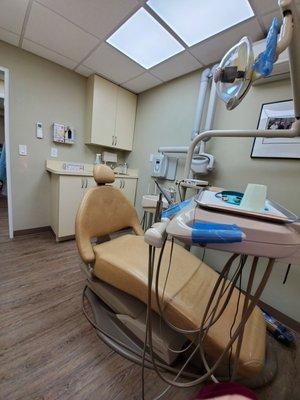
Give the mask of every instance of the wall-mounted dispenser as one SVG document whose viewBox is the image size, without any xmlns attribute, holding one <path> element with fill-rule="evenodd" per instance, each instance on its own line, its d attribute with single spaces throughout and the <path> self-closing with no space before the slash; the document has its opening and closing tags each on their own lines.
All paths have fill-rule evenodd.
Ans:
<svg viewBox="0 0 300 400">
<path fill-rule="evenodd" d="M 177 168 L 178 159 L 173 157 L 169 157 L 165 154 L 162 153 L 158 154 L 154 154 L 152 157 L 151 166 L 152 164 L 152 171 L 151 175 L 152 177 L 164 179 L 169 180 L 175 180 Z"/>
<path fill-rule="evenodd" d="M 161 178 L 165 178 L 166 174 L 167 174 L 168 164 L 168 157 L 164 154 L 154 154 L 152 160 L 152 172 L 151 176 L 154 177 Z"/>
<path fill-rule="evenodd" d="M 74 144 L 76 140 L 75 135 L 75 129 L 72 127 L 63 124 L 57 123 L 53 123 L 53 141 L 58 143 L 73 144 Z"/>
</svg>

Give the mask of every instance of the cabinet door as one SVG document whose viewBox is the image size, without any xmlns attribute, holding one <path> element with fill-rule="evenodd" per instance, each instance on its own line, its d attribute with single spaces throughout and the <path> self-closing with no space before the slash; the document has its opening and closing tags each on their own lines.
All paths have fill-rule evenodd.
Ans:
<svg viewBox="0 0 300 400">
<path fill-rule="evenodd" d="M 116 118 L 117 94 L 118 86 L 109 81 L 98 76 L 94 76 L 93 95 L 93 103 L 91 121 L 92 119 L 91 128 L 91 143 L 106 146 L 113 147 L 115 142 L 115 128 Z"/>
<path fill-rule="evenodd" d="M 123 193 L 134 206 L 135 203 L 136 189 L 137 183 L 137 179 L 123 179 L 124 182 L 122 186 L 122 191 Z"/>
<path fill-rule="evenodd" d="M 85 180 L 86 178 L 85 191 L 86 191 L 91 188 L 96 186 L 96 183 L 93 177 L 86 177 Z"/>
<path fill-rule="evenodd" d="M 130 202 L 134 205 L 136 192 L 137 179 L 120 178 L 116 178 L 114 183 L 113 186 L 117 188 L 122 191 L 122 192 Z"/>
<path fill-rule="evenodd" d="M 75 220 L 76 214 L 84 193 L 85 177 L 75 176 L 60 176 L 59 201 L 59 223 L 58 238 L 74 235 L 75 233 Z"/>
<path fill-rule="evenodd" d="M 137 96 L 129 91 L 120 87 L 118 88 L 117 101 L 116 122 L 115 129 L 116 143 L 115 147 L 121 149 L 128 150 L 132 150 L 133 138 L 135 122 L 137 100 Z"/>
<path fill-rule="evenodd" d="M 122 190 L 123 183 L 123 179 L 119 178 L 115 178 L 115 180 L 113 184 L 111 185 L 114 187 L 118 189 Z"/>
</svg>

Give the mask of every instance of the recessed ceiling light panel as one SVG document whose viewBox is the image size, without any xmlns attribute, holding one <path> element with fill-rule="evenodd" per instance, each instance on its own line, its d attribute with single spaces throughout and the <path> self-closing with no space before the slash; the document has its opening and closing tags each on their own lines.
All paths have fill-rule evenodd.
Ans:
<svg viewBox="0 0 300 400">
<path fill-rule="evenodd" d="M 214 35 L 239 23 L 254 16 L 253 10 L 247 0 L 149 0 L 147 3 L 171 28 L 189 47 L 204 40 Z"/>
<path fill-rule="evenodd" d="M 107 39 L 107 43 L 113 46 L 145 68 L 148 69 L 156 65 L 174 55 L 184 50 L 184 47 L 143 8 L 141 8 L 131 17 L 112 35 Z"/>
</svg>

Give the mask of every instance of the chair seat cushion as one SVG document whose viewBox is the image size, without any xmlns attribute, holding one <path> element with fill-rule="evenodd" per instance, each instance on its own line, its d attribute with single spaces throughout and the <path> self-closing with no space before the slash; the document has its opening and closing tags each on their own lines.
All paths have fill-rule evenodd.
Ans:
<svg viewBox="0 0 300 400">
<path fill-rule="evenodd" d="M 219 274 L 180 245 L 174 244 L 172 260 L 166 287 L 164 291 L 163 306 L 165 314 L 170 322 L 182 328 L 189 329 L 199 328 L 211 293 Z M 143 236 L 125 235 L 98 245 L 94 247 L 95 256 L 94 273 L 97 278 L 133 296 L 143 302 L 147 304 L 148 260 L 148 246 L 144 241 Z M 250 377 L 260 372 L 264 364 L 265 350 L 265 341 L 266 329 L 264 319 L 260 310 L 257 306 L 252 313 L 245 327 L 238 372 L 241 376 Z M 236 312 L 239 291 L 234 289 L 231 299 L 220 318 L 209 330 L 205 342 L 205 349 L 208 355 L 215 359 L 219 356 L 230 338 L 230 332 Z M 167 242 L 162 260 L 159 284 L 159 295 L 162 300 L 164 284 L 168 271 L 170 257 L 171 243 Z M 235 328 L 239 325 L 245 295 L 241 294 L 239 310 L 236 317 Z M 152 308 L 157 312 L 157 305 L 155 299 L 154 284 L 152 290 Z M 226 294 L 219 305 L 219 310 L 225 300 Z M 232 357 L 234 360 L 235 348 L 233 345 Z M 160 251 L 156 250 L 156 262 Z"/>
</svg>

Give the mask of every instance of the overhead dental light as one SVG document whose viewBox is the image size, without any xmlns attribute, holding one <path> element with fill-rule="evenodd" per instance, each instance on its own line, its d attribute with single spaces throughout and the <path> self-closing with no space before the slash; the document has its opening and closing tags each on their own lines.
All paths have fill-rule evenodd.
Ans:
<svg viewBox="0 0 300 400">
<path fill-rule="evenodd" d="M 253 70 L 254 55 L 253 54 L 252 44 L 247 37 L 243 37 L 237 44 L 226 53 L 214 75 L 214 79 L 217 84 L 216 87 L 219 98 L 225 102 L 227 109 L 231 110 L 237 106 L 246 94 L 251 85 Z"/>
<path fill-rule="evenodd" d="M 228 110 L 234 109 L 242 100 L 247 93 L 253 81 L 261 76 L 268 76 L 272 71 L 274 62 L 276 61 L 279 51 L 277 46 L 278 34 L 280 29 L 278 19 L 274 18 L 267 37 L 267 42 L 265 51 L 258 56 L 255 61 L 252 43 L 248 37 L 244 37 L 225 54 L 219 66 L 213 75 L 217 86 L 217 92 L 220 99 L 224 101 Z M 279 47 L 282 46 L 282 37 L 279 40 Z"/>
</svg>

